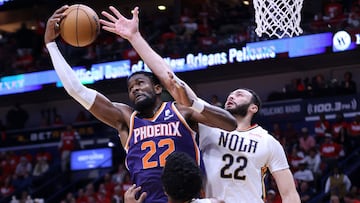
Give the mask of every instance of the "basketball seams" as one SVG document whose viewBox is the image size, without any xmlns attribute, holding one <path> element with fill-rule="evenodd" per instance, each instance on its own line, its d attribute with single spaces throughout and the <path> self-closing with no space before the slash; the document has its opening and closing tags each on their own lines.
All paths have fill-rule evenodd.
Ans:
<svg viewBox="0 0 360 203">
<path fill-rule="evenodd" d="M 88 18 L 88 22 L 90 22 L 89 24 L 90 24 L 91 34 L 92 37 L 91 40 L 92 41 L 95 39 L 97 34 L 96 33 L 96 28 L 94 30 L 94 24 L 92 23 L 91 22 L 94 21 L 95 21 L 95 28 L 96 27 L 96 23 L 97 23 L 95 19 L 93 19 L 94 14 L 90 14 L 90 13 L 84 10 L 84 12 L 87 18 Z"/>
<path fill-rule="evenodd" d="M 78 19 L 79 15 L 79 9 L 80 5 L 77 5 L 76 10 L 76 15 L 75 26 L 75 30 L 76 36 L 75 34 L 77 45 L 78 47 L 79 45 L 79 34 L 78 30 L 79 18 Z"/>
<path fill-rule="evenodd" d="M 73 46 L 78 47 L 83 47 L 88 45 L 95 41 L 98 35 L 100 28 L 99 18 L 95 11 L 91 8 L 85 5 L 81 4 L 76 4 L 69 7 L 69 9 L 65 11 L 66 16 L 60 23 L 60 34 L 64 41 Z"/>
</svg>

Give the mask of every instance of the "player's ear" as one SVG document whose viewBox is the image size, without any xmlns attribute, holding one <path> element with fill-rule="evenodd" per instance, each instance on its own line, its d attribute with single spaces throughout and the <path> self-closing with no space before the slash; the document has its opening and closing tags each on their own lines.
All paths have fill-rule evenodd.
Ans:
<svg viewBox="0 0 360 203">
<path fill-rule="evenodd" d="M 257 105 L 253 104 L 251 104 L 249 108 L 252 113 L 254 114 L 258 112 L 258 110 L 259 110 Z"/>
<path fill-rule="evenodd" d="M 155 86 L 154 84 L 155 93 L 157 94 L 161 94 L 163 89 L 162 85 L 158 84 L 156 84 Z"/>
</svg>

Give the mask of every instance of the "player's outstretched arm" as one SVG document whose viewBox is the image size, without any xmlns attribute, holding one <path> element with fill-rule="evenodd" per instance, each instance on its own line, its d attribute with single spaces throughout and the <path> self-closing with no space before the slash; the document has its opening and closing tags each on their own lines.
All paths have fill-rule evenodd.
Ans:
<svg viewBox="0 0 360 203">
<path fill-rule="evenodd" d="M 178 108 L 186 108 L 191 111 L 189 112 L 191 119 L 203 124 L 214 127 L 221 128 L 228 131 L 232 131 L 236 129 L 237 125 L 235 118 L 227 111 L 214 105 L 211 105 L 201 99 L 196 97 L 195 93 L 183 82 L 176 78 L 170 76 L 172 82 L 177 90 L 178 97 L 183 101 L 189 103 L 183 106 L 178 106 Z"/>
<path fill-rule="evenodd" d="M 182 101 L 178 96 L 177 91 L 178 90 L 175 86 L 175 84 L 171 83 L 171 77 L 178 79 L 166 61 L 152 49 L 149 45 L 141 35 L 138 28 L 139 22 L 138 13 L 139 15 L 139 8 L 135 7 L 132 11 L 133 17 L 130 19 L 125 18 L 115 7 L 111 6 L 108 8 L 111 10 L 112 14 L 105 11 L 101 12 L 108 20 L 100 19 L 100 23 L 103 25 L 103 29 L 121 36 L 129 41 L 140 56 L 149 67 L 154 74 L 158 77 L 162 84 L 172 96 L 175 100 L 182 104 L 186 105 L 186 101 Z M 186 87 L 187 85 L 185 82 L 184 84 Z M 191 96 L 196 96 L 195 94 Z"/>
<path fill-rule="evenodd" d="M 180 80 L 174 73 L 168 63 L 158 54 L 154 51 L 141 35 L 138 28 L 139 22 L 139 17 L 138 19 L 139 10 L 136 6 L 132 12 L 133 15 L 131 19 L 126 18 L 114 7 L 110 6 L 109 8 L 113 14 L 103 11 L 102 15 L 108 19 L 106 20 L 101 19 L 100 22 L 103 26 L 103 29 L 116 34 L 128 40 L 153 73 L 158 77 L 162 84 L 176 101 L 181 104 L 188 107 L 191 106 L 195 107 L 196 111 L 191 112 L 192 116 L 192 119 L 210 126 L 217 127 L 231 131 L 236 129 L 236 120 L 229 112 L 211 105 L 210 104 L 204 105 L 204 103 L 199 101 L 196 95 L 190 87 L 185 82 Z"/>
<path fill-rule="evenodd" d="M 70 7 L 65 5 L 55 11 L 51 17 L 49 18 L 47 23 L 44 37 L 44 41 L 49 52 L 54 68 L 64 87 L 68 94 L 93 114 L 97 118 L 107 124 L 119 130 L 124 128 L 124 126 L 128 125 L 129 119 L 124 119 L 129 117 L 132 111 L 131 108 L 126 105 L 114 104 L 107 99 L 106 97 L 94 90 L 84 86 L 77 77 L 75 73 L 62 55 L 56 44 L 55 40 L 59 35 L 60 32 L 58 24 L 64 16 L 64 12 Z"/>
</svg>

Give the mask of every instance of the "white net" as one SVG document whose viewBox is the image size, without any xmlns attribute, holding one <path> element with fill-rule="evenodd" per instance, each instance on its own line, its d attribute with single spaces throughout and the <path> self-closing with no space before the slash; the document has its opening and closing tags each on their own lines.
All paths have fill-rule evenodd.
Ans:
<svg viewBox="0 0 360 203">
<path fill-rule="evenodd" d="M 271 36 L 275 36 L 279 38 L 282 38 L 286 36 L 290 37 L 301 34 L 304 31 L 300 28 L 301 16 L 301 11 L 303 3 L 303 0 L 253 0 L 255 11 L 255 19 L 257 26 L 255 30 L 256 34 L 260 37 L 264 34 L 266 34 L 271 37 Z"/>
</svg>

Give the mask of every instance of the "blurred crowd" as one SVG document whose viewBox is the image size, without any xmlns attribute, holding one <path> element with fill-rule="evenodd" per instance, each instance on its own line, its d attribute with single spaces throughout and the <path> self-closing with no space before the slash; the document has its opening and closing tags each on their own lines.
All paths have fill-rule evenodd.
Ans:
<svg viewBox="0 0 360 203">
<path fill-rule="evenodd" d="M 269 101 L 289 99 L 304 98 L 316 98 L 333 96 L 348 95 L 352 95 L 357 94 L 357 82 L 353 79 L 353 75 L 351 71 L 347 71 L 345 70 L 343 74 L 343 78 L 337 78 L 333 77 L 331 78 L 327 78 L 321 73 L 315 75 L 311 77 L 307 77 L 303 79 L 299 77 L 300 78 L 293 78 L 289 83 L 285 84 L 281 91 L 274 91 L 270 93 L 267 99 Z"/>
<path fill-rule="evenodd" d="M 146 39 L 158 53 L 163 56 L 175 57 L 183 56 L 187 53 L 194 53 L 204 51 L 220 50 L 227 47 L 243 43 L 269 39 L 265 36 L 259 38 L 255 33 L 254 10 L 251 1 L 231 1 L 209 0 L 201 4 L 191 7 L 181 6 L 180 16 L 174 16 L 175 12 L 171 10 L 159 12 L 155 15 L 149 15 L 145 12 L 141 12 L 140 30 Z M 10 75 L 51 69 L 51 64 L 43 42 L 43 37 L 45 24 L 44 19 L 39 19 L 36 26 L 30 28 L 24 23 L 15 33 L 0 32 L 0 76 Z M 316 33 L 330 31 L 346 30 L 354 33 L 360 31 L 360 0 L 331 0 L 313 1 L 305 0 L 302 12 L 302 26 L 305 34 Z M 85 48 L 76 48 L 63 43 L 62 49 L 66 58 L 70 58 L 70 65 L 90 65 L 94 63 L 127 59 L 138 61 L 139 57 L 126 40 L 105 32 L 101 32 L 96 41 L 92 44 Z"/>
</svg>

